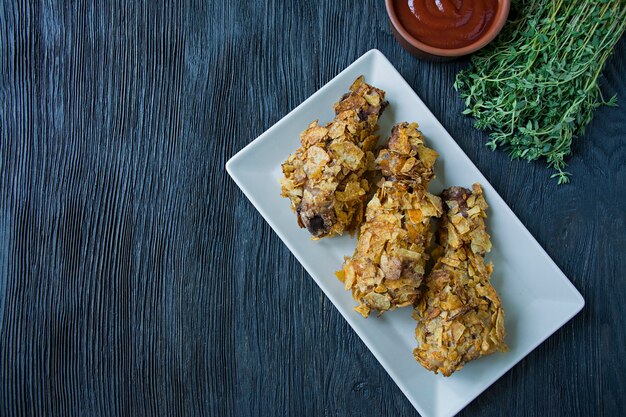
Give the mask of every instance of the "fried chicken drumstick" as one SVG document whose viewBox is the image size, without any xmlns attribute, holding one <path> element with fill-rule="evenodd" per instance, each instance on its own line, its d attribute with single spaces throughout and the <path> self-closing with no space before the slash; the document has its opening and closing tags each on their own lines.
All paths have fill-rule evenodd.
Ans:
<svg viewBox="0 0 626 417">
<path fill-rule="evenodd" d="M 382 313 L 393 308 L 413 305 L 419 295 L 427 256 L 426 252 L 432 237 L 430 226 L 431 218 L 441 216 L 442 207 L 440 198 L 427 192 L 428 182 L 434 177 L 433 168 L 437 155 L 435 151 L 424 146 L 423 137 L 416 123 L 402 123 L 393 127 L 387 148 L 381 150 L 376 161 L 384 177 L 380 182 L 378 192 L 367 205 L 366 220 L 359 231 L 357 247 L 352 257 L 346 258 L 342 270 L 337 272 L 338 278 L 344 282 L 344 288 L 352 291 L 352 295 L 359 304 L 355 309 L 366 318 L 372 309 Z"/>
<path fill-rule="evenodd" d="M 441 220 L 438 240 L 444 251 L 426 280 L 427 289 L 414 311 L 414 317 L 418 322 L 416 330 L 417 348 L 413 350 L 415 359 L 428 370 L 448 376 L 462 368 L 467 362 L 497 351 L 505 351 L 504 314 L 499 297 L 490 283 L 492 264 L 485 264 L 484 253 L 491 251 L 491 242 L 485 228 L 485 212 L 488 207 L 479 184 L 474 184 L 471 191 L 461 187 L 450 187 L 442 193 L 445 211 Z"/>
<path fill-rule="evenodd" d="M 350 88 L 350 92 L 344 95 L 334 106 L 336 118 L 325 126 L 320 126 L 317 121 L 312 122 L 301 135 L 301 147 L 284 162 L 282 166 L 284 177 L 281 183 L 281 195 L 290 199 L 292 208 L 297 214 L 298 225 L 306 227 L 314 239 L 354 232 L 362 221 L 365 201 L 371 186 L 365 172 L 373 168 L 374 156 L 372 152 L 379 138 L 374 133 L 378 128 L 377 122 L 387 104 L 384 91 L 366 84 L 361 76 L 356 79 Z"/>
</svg>

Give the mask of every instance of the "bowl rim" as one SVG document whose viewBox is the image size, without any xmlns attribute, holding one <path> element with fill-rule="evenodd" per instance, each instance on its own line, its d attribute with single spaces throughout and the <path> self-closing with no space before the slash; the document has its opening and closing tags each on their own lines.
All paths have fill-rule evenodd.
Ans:
<svg viewBox="0 0 626 417">
<path fill-rule="evenodd" d="M 492 25 L 482 36 L 472 43 L 466 46 L 459 48 L 449 49 L 434 47 L 419 41 L 410 34 L 399 21 L 394 8 L 394 2 L 399 0 L 385 0 L 387 14 L 392 25 L 402 38 L 412 46 L 419 50 L 435 56 L 448 57 L 458 57 L 472 53 L 482 48 L 492 41 L 500 32 L 506 22 L 510 8 L 510 0 L 498 0 L 499 6 Z"/>
</svg>

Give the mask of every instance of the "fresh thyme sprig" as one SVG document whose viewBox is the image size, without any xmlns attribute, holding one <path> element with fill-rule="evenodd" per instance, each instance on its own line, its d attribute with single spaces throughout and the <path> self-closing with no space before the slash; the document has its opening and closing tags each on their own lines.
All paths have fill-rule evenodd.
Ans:
<svg viewBox="0 0 626 417">
<path fill-rule="evenodd" d="M 565 159 L 571 152 L 572 139 L 583 134 L 585 126 L 591 121 L 594 109 L 602 105 L 617 105 L 617 97 L 603 100 L 598 81 L 606 61 L 626 27 L 626 0 L 513 0 L 510 19 L 497 39 L 490 45 L 473 56 L 469 67 L 458 74 L 454 86 L 465 101 L 466 107 L 463 113 L 474 116 L 476 128 L 491 130 L 488 145 L 493 150 L 501 146 L 509 151 L 511 158 L 532 161 L 542 158 L 557 172 L 551 176 L 561 184 L 569 181 L 569 173 L 565 171 Z"/>
</svg>

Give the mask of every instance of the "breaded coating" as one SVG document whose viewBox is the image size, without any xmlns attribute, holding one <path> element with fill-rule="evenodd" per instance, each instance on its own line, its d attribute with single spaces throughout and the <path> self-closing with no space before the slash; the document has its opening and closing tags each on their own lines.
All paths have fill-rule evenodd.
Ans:
<svg viewBox="0 0 626 417">
<path fill-rule="evenodd" d="M 376 161 L 385 177 L 380 181 L 377 193 L 367 205 L 366 220 L 359 231 L 357 247 L 352 257 L 346 258 L 342 270 L 337 272 L 338 278 L 343 281 L 346 290 L 352 290 L 352 295 L 359 304 L 355 309 L 366 318 L 372 309 L 382 313 L 393 308 L 413 305 L 420 294 L 420 289 L 428 256 L 426 252 L 432 238 L 430 227 L 431 218 L 440 216 L 442 212 L 441 199 L 425 191 L 428 183 L 434 177 L 433 168 L 437 155 L 435 151 L 424 146 L 423 137 L 416 123 L 402 123 L 393 127 L 387 149 L 381 150 Z"/>
<path fill-rule="evenodd" d="M 292 208 L 297 214 L 298 225 L 306 227 L 314 239 L 354 232 L 362 222 L 365 203 L 371 185 L 366 173 L 374 167 L 374 155 L 372 151 L 376 145 L 379 137 L 373 134 L 378 128 L 377 121 L 387 105 L 384 91 L 366 84 L 361 76 L 354 81 L 348 92 L 334 106 L 336 118 L 325 126 L 320 126 L 317 121 L 312 122 L 301 135 L 301 147 L 284 162 L 282 166 L 284 177 L 281 182 L 282 196 L 290 199 Z"/>
<path fill-rule="evenodd" d="M 438 241 L 444 251 L 426 280 L 427 289 L 413 312 L 417 321 L 416 336 L 418 346 L 413 352 L 416 360 L 427 369 L 448 376 L 462 368 L 467 362 L 497 351 L 507 351 L 505 343 L 504 314 L 499 297 L 489 281 L 492 270 L 492 264 L 485 264 L 484 253 L 491 251 L 491 243 L 485 227 L 487 205 L 480 184 L 474 184 L 471 191 L 461 187 L 450 187 L 442 193 L 445 211 L 441 220 Z"/>
</svg>

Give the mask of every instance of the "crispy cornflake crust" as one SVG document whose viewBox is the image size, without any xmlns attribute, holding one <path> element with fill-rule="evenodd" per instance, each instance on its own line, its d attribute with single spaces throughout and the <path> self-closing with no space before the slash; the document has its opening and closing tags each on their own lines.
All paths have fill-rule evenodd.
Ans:
<svg viewBox="0 0 626 417">
<path fill-rule="evenodd" d="M 282 166 L 284 177 L 281 181 L 281 195 L 290 199 L 292 208 L 297 214 L 298 225 L 306 227 L 314 239 L 342 234 L 346 232 L 353 233 L 362 222 L 365 202 L 371 184 L 365 173 L 374 168 L 374 155 L 372 151 L 376 145 L 379 137 L 373 134 L 378 129 L 377 122 L 387 104 L 384 91 L 366 84 L 360 75 L 351 86 L 350 92 L 344 95 L 334 106 L 336 116 L 334 120 L 325 126 L 320 126 L 317 121 L 312 122 L 301 135 L 301 147 L 284 162 Z"/>
<path fill-rule="evenodd" d="M 461 187 L 452 187 L 445 190 L 442 195 L 446 211 L 442 218 L 438 237 L 443 253 L 426 280 L 427 289 L 414 311 L 414 317 L 417 321 L 416 336 L 418 346 L 413 352 L 416 360 L 427 369 L 448 376 L 462 368 L 467 362 L 497 351 L 506 351 L 504 323 L 504 314 L 499 297 L 490 283 L 492 264 L 485 264 L 484 253 L 491 251 L 491 243 L 485 227 L 487 205 L 480 184 L 474 184 L 471 191 Z"/>
<path fill-rule="evenodd" d="M 420 295 L 420 288 L 424 275 L 425 264 L 428 258 L 426 251 L 432 239 L 430 224 L 431 218 L 440 216 L 442 212 L 441 199 L 425 191 L 428 183 L 434 176 L 433 169 L 437 155 L 435 151 L 424 146 L 423 137 L 416 123 L 402 123 L 393 127 L 387 149 L 381 150 L 376 161 L 384 177 L 379 183 L 379 189 L 367 206 L 366 219 L 359 232 L 357 247 L 352 257 L 346 258 L 342 270 L 336 273 L 346 290 L 352 290 L 353 297 L 360 304 L 354 309 L 367 318 L 373 309 L 381 313 L 394 308 L 413 305 Z"/>
</svg>

